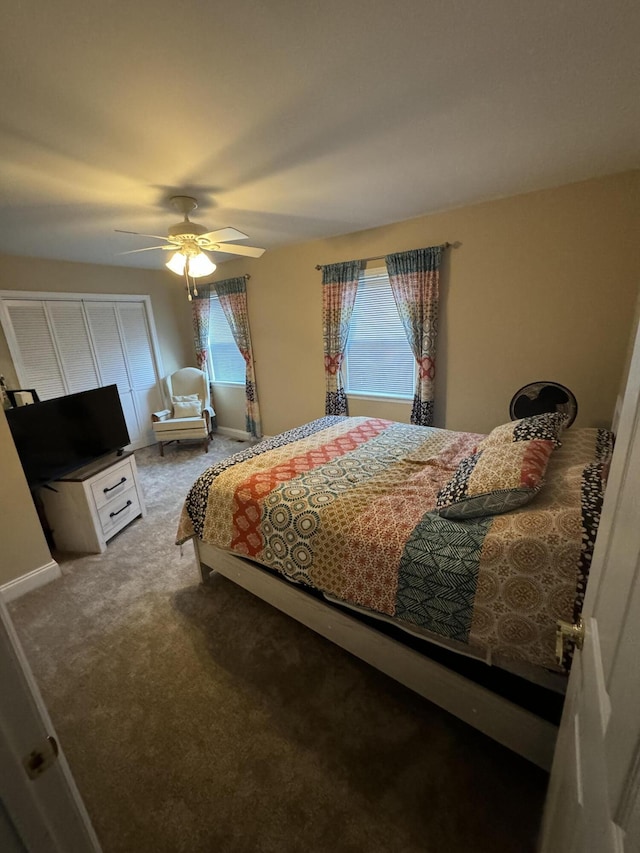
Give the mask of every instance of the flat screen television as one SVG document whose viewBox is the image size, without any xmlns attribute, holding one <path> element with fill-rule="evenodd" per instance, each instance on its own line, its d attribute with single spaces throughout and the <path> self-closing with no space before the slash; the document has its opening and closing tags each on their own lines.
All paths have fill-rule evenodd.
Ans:
<svg viewBox="0 0 640 853">
<path fill-rule="evenodd" d="M 6 410 L 7 419 L 29 486 L 33 489 L 47 484 L 100 457 L 121 449 L 131 443 L 116 384 Z"/>
</svg>

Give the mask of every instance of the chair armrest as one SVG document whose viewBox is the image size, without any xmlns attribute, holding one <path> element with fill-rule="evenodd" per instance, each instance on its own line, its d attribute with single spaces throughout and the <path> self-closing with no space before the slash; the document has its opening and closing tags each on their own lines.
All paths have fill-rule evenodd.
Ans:
<svg viewBox="0 0 640 853">
<path fill-rule="evenodd" d="M 163 421 L 169 419 L 172 413 L 170 409 L 166 409 L 161 411 L 155 412 L 151 415 L 152 422 L 158 422 Z"/>
<path fill-rule="evenodd" d="M 212 435 L 212 431 L 216 424 L 215 416 L 215 412 L 212 406 L 204 406 L 202 409 L 202 414 L 204 418 L 207 425 L 207 430 L 210 436 Z"/>
</svg>

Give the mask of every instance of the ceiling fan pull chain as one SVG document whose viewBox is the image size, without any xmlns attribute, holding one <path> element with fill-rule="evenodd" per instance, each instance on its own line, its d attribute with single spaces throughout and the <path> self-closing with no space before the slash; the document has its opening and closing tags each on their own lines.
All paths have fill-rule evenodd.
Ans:
<svg viewBox="0 0 640 853">
<path fill-rule="evenodd" d="M 187 264 L 185 264 L 184 274 L 188 295 L 188 300 L 192 302 L 192 297 L 190 289 L 190 284 L 189 280 Z"/>
<path fill-rule="evenodd" d="M 187 288 L 189 292 L 189 283 L 193 291 L 193 296 L 197 297 L 198 293 L 196 284 L 196 280 L 195 276 L 190 274 L 191 255 L 187 255 L 185 262 L 185 268 L 184 272 L 187 283 Z M 191 295 L 189 295 L 189 301 L 193 301 Z"/>
</svg>

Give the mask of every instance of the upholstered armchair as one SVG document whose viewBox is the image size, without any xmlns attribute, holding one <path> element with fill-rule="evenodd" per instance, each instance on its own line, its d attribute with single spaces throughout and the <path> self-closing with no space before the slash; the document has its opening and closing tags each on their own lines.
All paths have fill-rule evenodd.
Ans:
<svg viewBox="0 0 640 853">
<path fill-rule="evenodd" d="M 171 408 L 152 414 L 152 426 L 160 448 L 160 455 L 164 457 L 164 445 L 173 441 L 192 439 L 203 441 L 206 453 L 215 421 L 215 413 L 211 404 L 208 378 L 204 372 L 196 368 L 186 367 L 166 377 L 165 382 Z"/>
</svg>

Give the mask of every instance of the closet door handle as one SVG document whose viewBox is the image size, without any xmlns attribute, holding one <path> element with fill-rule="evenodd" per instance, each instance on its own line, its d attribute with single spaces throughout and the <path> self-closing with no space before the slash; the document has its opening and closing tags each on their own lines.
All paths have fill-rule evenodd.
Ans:
<svg viewBox="0 0 640 853">
<path fill-rule="evenodd" d="M 110 518 L 113 518 L 132 505 L 132 501 L 129 499 L 126 503 L 120 510 L 113 512 L 110 513 Z"/>
<path fill-rule="evenodd" d="M 127 478 L 123 475 L 119 482 L 110 487 L 107 487 L 103 488 L 103 493 L 106 494 L 116 488 L 125 483 Z"/>
</svg>

